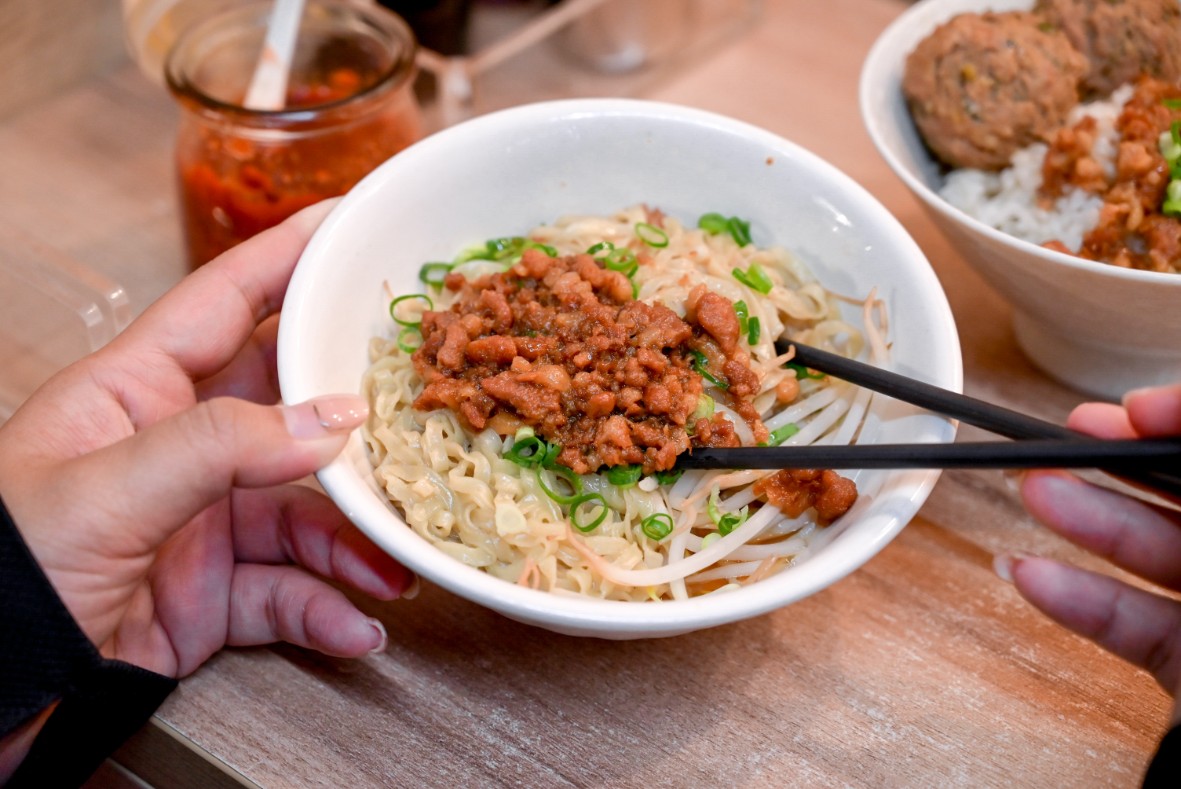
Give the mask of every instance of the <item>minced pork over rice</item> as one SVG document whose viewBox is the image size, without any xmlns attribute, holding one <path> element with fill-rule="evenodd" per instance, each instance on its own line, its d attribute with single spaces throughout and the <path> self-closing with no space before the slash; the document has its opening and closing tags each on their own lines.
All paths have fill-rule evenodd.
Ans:
<svg viewBox="0 0 1181 789">
<path fill-rule="evenodd" d="M 953 171 L 948 175 L 939 194 L 948 202 L 982 222 L 1003 232 L 1037 244 L 1057 240 L 1076 253 L 1086 233 L 1097 224 L 1103 201 L 1101 197 L 1070 187 L 1049 211 L 1039 206 L 1037 193 L 1042 181 L 1042 165 L 1048 145 L 1037 143 L 1015 153 L 1010 167 L 997 173 L 965 168 Z M 1088 115 L 1096 119 L 1098 127 L 1093 157 L 1103 165 L 1109 179 L 1114 177 L 1114 164 L 1119 136 L 1113 125 L 1133 91 L 1130 85 L 1117 90 L 1106 100 L 1081 105 L 1072 111 L 1067 124 L 1072 125 Z"/>
</svg>

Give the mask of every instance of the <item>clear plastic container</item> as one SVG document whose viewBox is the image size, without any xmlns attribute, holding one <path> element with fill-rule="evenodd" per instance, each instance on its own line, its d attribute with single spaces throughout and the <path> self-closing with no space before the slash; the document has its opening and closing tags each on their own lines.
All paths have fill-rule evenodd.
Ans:
<svg viewBox="0 0 1181 789">
<path fill-rule="evenodd" d="M 0 377 L 0 422 L 4 422 L 30 394 L 56 372 L 84 355 L 100 348 L 126 326 L 132 315 L 129 299 L 122 286 L 62 255 L 30 241 L 27 245 L 10 248 L 0 273 L 0 358 L 5 372 Z"/>
</svg>

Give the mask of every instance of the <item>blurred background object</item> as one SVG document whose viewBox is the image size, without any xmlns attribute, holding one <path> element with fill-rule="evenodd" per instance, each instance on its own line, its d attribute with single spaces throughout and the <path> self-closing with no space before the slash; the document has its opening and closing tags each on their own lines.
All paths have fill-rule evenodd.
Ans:
<svg viewBox="0 0 1181 789">
<path fill-rule="evenodd" d="M 412 28 L 421 46 L 445 56 L 461 55 L 467 52 L 468 36 L 473 0 L 377 0 L 380 4 L 402 16 Z"/>
<path fill-rule="evenodd" d="M 669 57 L 684 44 L 694 25 L 695 4 L 690 0 L 646 0 L 642 2 L 627 0 L 606 0 L 559 30 L 553 45 L 580 64 L 600 72 L 621 74 L 659 63 Z"/>
<path fill-rule="evenodd" d="M 229 8 L 248 4 L 250 0 L 122 0 L 123 24 L 125 41 L 129 53 L 145 75 L 154 81 L 162 84 L 164 80 L 164 63 L 170 49 L 183 32 L 204 20 L 208 19 Z"/>
<path fill-rule="evenodd" d="M 26 233 L 0 219 L 0 228 L 9 242 L 5 247 L 0 275 L 0 365 L 5 370 L 0 379 L 0 423 L 4 422 L 27 396 L 57 371 L 82 356 L 103 346 L 131 321 L 131 308 L 127 294 L 121 285 L 53 250 Z"/>
<path fill-rule="evenodd" d="M 4 87 L 0 118 L 11 117 L 38 100 L 52 96 L 79 80 L 101 73 L 123 62 L 126 56 L 121 47 L 119 9 L 115 4 L 90 0 L 1 0 L 0 5 L 0 61 L 3 65 Z"/>
<path fill-rule="evenodd" d="M 429 130 L 435 130 L 487 112 L 535 101 L 561 98 L 638 96 L 662 83 L 749 28 L 762 12 L 762 0 L 476 0 L 430 3 L 401 0 L 380 0 L 420 26 L 420 93 Z M 462 25 L 461 29 L 430 29 L 424 20 L 437 25 Z M 429 40 L 441 41 L 444 49 L 435 49 L 424 43 Z M 411 6 L 434 6 L 417 12 Z"/>
<path fill-rule="evenodd" d="M 642 94 L 749 28 L 762 12 L 762 0 L 335 0 L 356 5 L 381 5 L 405 19 L 420 43 L 416 92 L 423 107 L 426 131 L 434 131 L 475 115 L 532 101 L 569 97 L 622 97 Z M 251 0 L 123 0 L 127 50 L 151 80 L 162 82 L 164 57 L 181 32 L 202 19 Z"/>
</svg>

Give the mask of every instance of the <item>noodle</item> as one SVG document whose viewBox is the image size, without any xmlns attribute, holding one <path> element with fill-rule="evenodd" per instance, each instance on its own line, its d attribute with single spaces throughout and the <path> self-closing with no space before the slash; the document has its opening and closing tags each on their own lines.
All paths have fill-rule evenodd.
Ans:
<svg viewBox="0 0 1181 789">
<path fill-rule="evenodd" d="M 456 559 L 505 580 L 541 590 L 631 601 L 675 599 L 726 589 L 778 572 L 806 549 L 818 526 L 814 511 L 792 518 L 755 495 L 752 486 L 772 471 L 688 471 L 674 483 L 659 485 L 651 474 L 626 488 L 608 481 L 605 469 L 579 477 L 583 492 L 602 496 L 604 516 L 595 529 L 577 534 L 561 504 L 547 492 L 562 491 L 567 481 L 561 470 L 526 468 L 504 457 L 515 441 L 488 428 L 473 432 L 447 407 L 425 412 L 412 407 L 425 385 L 400 337 L 373 337 L 363 387 L 372 411 L 363 433 L 377 481 L 414 531 Z M 638 205 L 608 217 L 571 216 L 533 230 L 527 238 L 564 256 L 582 253 L 602 242 L 636 250 L 640 264 L 632 277 L 640 301 L 662 304 L 683 317 L 691 290 L 700 285 L 732 302 L 742 302 L 761 331 L 741 339 L 759 388 L 751 400 L 768 432 L 791 425 L 799 430 L 783 444 L 855 441 L 870 395 L 831 378 L 799 380 L 799 397 L 787 406 L 778 402 L 775 387 L 796 374 L 776 351 L 773 341 L 784 335 L 849 356 L 859 355 L 866 343 L 862 332 L 841 318 L 838 303 L 799 262 L 782 249 L 740 245 L 726 233 L 710 234 Z M 716 413 L 727 416 L 745 446 L 756 441 L 750 425 L 716 392 Z M 472 279 L 507 268 L 501 263 L 472 259 L 449 269 Z M 756 263 L 774 286 L 765 294 L 734 277 L 734 269 L 748 270 Z M 672 531 L 658 540 L 645 533 L 642 523 L 660 512 L 670 516 Z M 667 237 L 667 245 L 652 248 L 637 236 L 637 225 L 655 222 Z M 447 310 L 458 294 L 446 288 L 430 288 L 434 311 Z M 750 512 L 723 535 L 717 518 Z M 884 353 L 884 339 L 870 331 L 871 350 Z"/>
</svg>

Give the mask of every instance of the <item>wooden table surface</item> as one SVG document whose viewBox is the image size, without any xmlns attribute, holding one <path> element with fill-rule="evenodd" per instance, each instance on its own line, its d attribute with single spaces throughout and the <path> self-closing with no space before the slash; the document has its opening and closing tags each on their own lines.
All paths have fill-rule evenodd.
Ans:
<svg viewBox="0 0 1181 789">
<path fill-rule="evenodd" d="M 753 620 L 665 640 L 617 643 L 564 637 L 514 623 L 429 585 L 412 601 L 360 604 L 386 624 L 392 638 L 385 654 L 357 661 L 335 660 L 289 647 L 226 650 L 184 681 L 147 728 L 116 756 L 119 763 L 151 784 L 167 786 L 659 786 L 1136 786 L 1166 724 L 1171 702 L 1149 677 L 1043 619 L 991 572 L 994 552 L 1021 550 L 1103 566 L 1041 528 L 1025 513 L 1000 472 L 947 471 L 914 521 L 862 570 L 802 602 Z M 874 37 L 907 6 L 900 0 L 769 0 L 748 32 L 644 95 L 714 110 L 766 127 L 812 149 L 858 179 L 901 219 L 928 255 L 949 297 L 962 336 L 967 392 L 1055 421 L 1084 398 L 1045 377 L 1022 357 L 1011 334 L 1008 308 L 954 253 L 873 149 L 860 124 L 856 91 L 859 67 Z M 175 111 L 164 93 L 128 66 L 95 77 L 0 124 L 0 258 L 73 260 L 125 285 L 137 312 L 184 274 L 170 167 Z M 985 437 L 965 427 L 961 439 Z"/>
</svg>

